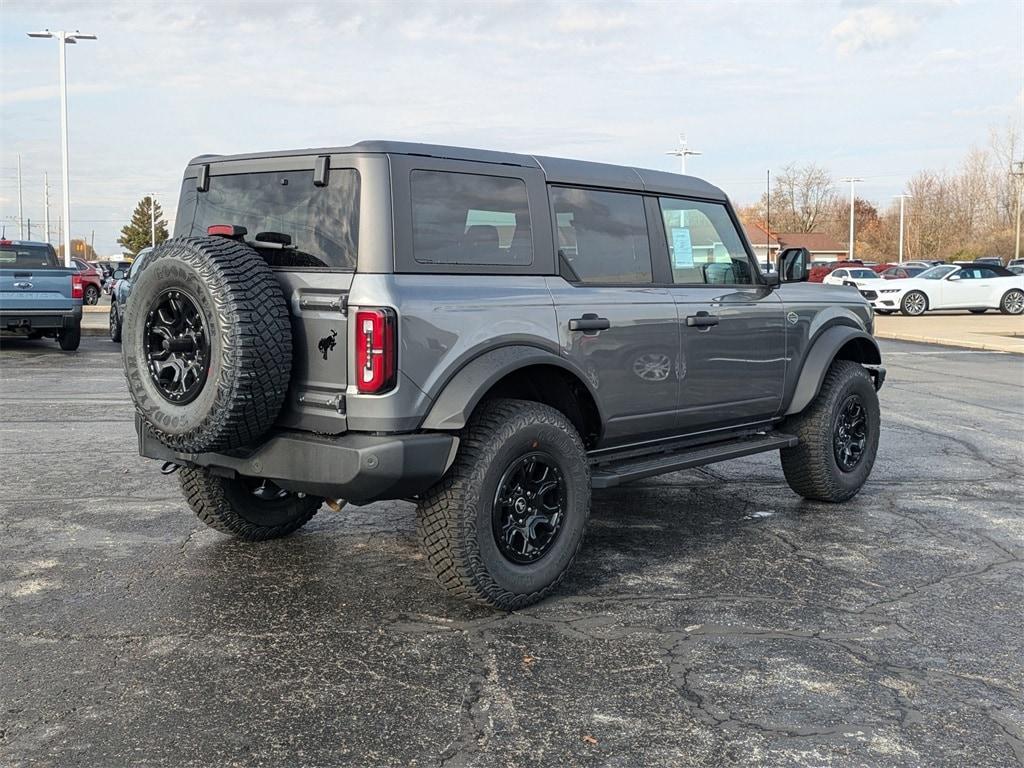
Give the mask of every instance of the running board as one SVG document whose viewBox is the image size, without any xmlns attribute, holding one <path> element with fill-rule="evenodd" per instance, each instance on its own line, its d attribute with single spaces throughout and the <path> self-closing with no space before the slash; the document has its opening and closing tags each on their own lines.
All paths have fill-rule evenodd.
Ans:
<svg viewBox="0 0 1024 768">
<path fill-rule="evenodd" d="M 708 445 L 707 444 L 666 453 L 629 458 L 617 462 L 613 460 L 593 466 L 591 475 L 593 488 L 608 488 L 632 481 L 671 472 L 710 464 L 726 460 L 784 448 L 795 447 L 799 441 L 795 436 L 778 433 L 769 433 L 738 438 Z"/>
</svg>

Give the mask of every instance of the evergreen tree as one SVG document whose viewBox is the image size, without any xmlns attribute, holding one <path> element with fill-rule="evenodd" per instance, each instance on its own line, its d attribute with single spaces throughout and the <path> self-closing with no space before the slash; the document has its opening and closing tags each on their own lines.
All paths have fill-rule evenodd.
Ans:
<svg viewBox="0 0 1024 768">
<path fill-rule="evenodd" d="M 159 244 L 167 240 L 169 236 L 166 224 L 163 218 L 162 209 L 158 202 L 151 208 L 151 196 L 145 196 L 137 205 L 132 215 L 131 222 L 123 227 L 118 242 L 130 255 L 134 256 L 142 249 L 152 244 L 152 218 L 156 219 L 156 234 L 155 243 Z"/>
</svg>

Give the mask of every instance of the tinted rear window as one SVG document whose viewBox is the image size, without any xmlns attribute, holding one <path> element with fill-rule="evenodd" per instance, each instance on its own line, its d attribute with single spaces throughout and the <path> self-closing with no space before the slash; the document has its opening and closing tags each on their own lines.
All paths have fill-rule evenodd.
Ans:
<svg viewBox="0 0 1024 768">
<path fill-rule="evenodd" d="M 473 174 L 416 170 L 411 173 L 413 228 L 413 251 L 416 262 L 423 264 L 529 266 L 533 261 L 532 233 L 526 185 L 521 179 Z"/>
<path fill-rule="evenodd" d="M 24 245 L 13 244 L 9 245 L 0 245 L 0 268 L 31 268 L 38 269 L 59 268 L 63 266 L 58 260 L 56 254 L 50 246 L 44 245 Z"/>
<path fill-rule="evenodd" d="M 294 171 L 211 176 L 208 191 L 197 192 L 195 178 L 185 178 L 174 235 L 204 236 L 211 225 L 222 224 L 246 227 L 246 241 L 255 246 L 272 266 L 293 268 L 298 267 L 355 270 L 357 261 L 360 182 L 358 172 L 353 169 L 330 169 L 327 186 L 314 186 L 312 171 Z M 282 249 L 266 242 L 276 235 L 288 235 L 292 243 Z M 274 233 L 270 238 L 260 238 L 262 233 Z"/>
</svg>

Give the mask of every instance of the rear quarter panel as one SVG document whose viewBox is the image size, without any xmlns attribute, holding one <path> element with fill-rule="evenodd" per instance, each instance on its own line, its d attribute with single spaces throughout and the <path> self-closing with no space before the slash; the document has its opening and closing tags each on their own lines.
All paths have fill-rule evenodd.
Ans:
<svg viewBox="0 0 1024 768">
<path fill-rule="evenodd" d="M 528 345 L 559 354 L 554 305 L 543 276 L 467 275 L 414 275 L 356 274 L 349 297 L 349 313 L 361 306 L 390 306 L 398 313 L 398 358 L 399 378 L 397 388 L 385 395 L 360 395 L 351 383 L 346 394 L 349 430 L 396 431 L 414 429 L 419 425 L 447 382 L 469 361 L 490 350 L 509 345 Z M 355 370 L 354 324 L 349 323 L 349 370 Z"/>
</svg>

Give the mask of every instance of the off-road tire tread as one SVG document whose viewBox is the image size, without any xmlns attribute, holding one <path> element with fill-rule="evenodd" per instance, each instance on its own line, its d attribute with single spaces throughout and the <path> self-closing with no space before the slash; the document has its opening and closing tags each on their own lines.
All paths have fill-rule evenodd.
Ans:
<svg viewBox="0 0 1024 768">
<path fill-rule="evenodd" d="M 873 389 L 874 385 L 868 372 L 857 362 L 835 359 L 827 372 L 817 396 L 803 412 L 787 420 L 782 427 L 784 431 L 800 438 L 796 447 L 779 450 L 785 480 L 794 492 L 809 500 L 839 502 L 852 498 L 861 488 L 848 489 L 835 482 L 831 469 L 834 463 L 832 436 L 834 411 L 837 406 L 834 394 L 844 382 L 854 377 L 863 377 Z M 873 464 L 875 455 L 863 458 Z"/>
<path fill-rule="evenodd" d="M 169 447 L 186 452 L 219 452 L 251 444 L 263 435 L 275 422 L 284 404 L 290 380 L 292 357 L 292 329 L 289 309 L 282 290 L 272 270 L 256 251 L 244 244 L 222 237 L 183 237 L 170 240 L 158 247 L 143 264 L 136 281 L 164 257 L 175 256 L 189 263 L 198 272 L 220 308 L 220 331 L 224 338 L 222 380 L 231 386 L 221 392 L 217 404 L 197 427 L 185 434 L 170 434 L 148 420 L 147 425 L 157 439 Z M 132 329 L 132 322 L 145 322 L 141 302 L 129 302 L 121 326 Z"/>
<path fill-rule="evenodd" d="M 248 521 L 238 513 L 225 493 L 225 484 L 234 480 L 217 476 L 202 468 L 182 467 L 178 472 L 181 489 L 189 506 L 203 523 L 217 531 L 248 541 L 260 541 L 287 536 L 305 525 L 319 510 L 323 500 L 313 497 L 293 497 L 296 515 L 289 523 L 273 526 L 261 526 Z"/>
<path fill-rule="evenodd" d="M 582 535 L 566 566 L 552 583 L 532 593 L 518 594 L 500 587 L 491 577 L 480 556 L 476 541 L 476 514 L 479 492 L 485 472 L 502 444 L 513 437 L 517 429 L 528 424 L 547 423 L 569 434 L 576 445 L 587 476 L 584 492 L 589 493 L 589 468 L 583 443 L 572 424 L 560 411 L 536 402 L 510 399 L 494 399 L 483 403 L 475 412 L 461 434 L 457 457 L 446 475 L 422 497 L 417 506 L 417 531 L 423 551 L 438 581 L 452 596 L 502 610 L 515 610 L 539 601 L 555 589 L 573 565 L 582 544 Z M 584 508 L 589 516 L 589 498 Z"/>
</svg>

